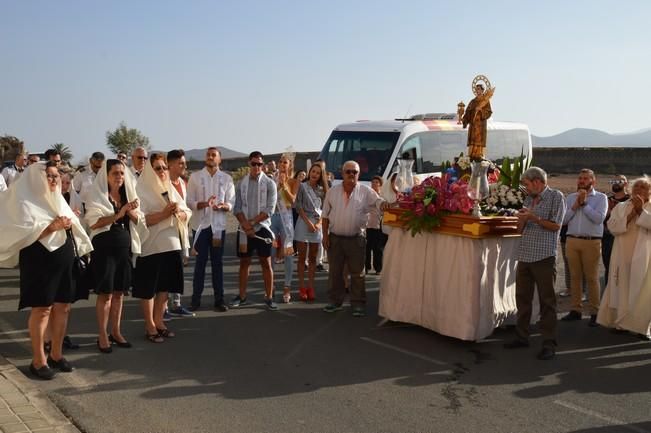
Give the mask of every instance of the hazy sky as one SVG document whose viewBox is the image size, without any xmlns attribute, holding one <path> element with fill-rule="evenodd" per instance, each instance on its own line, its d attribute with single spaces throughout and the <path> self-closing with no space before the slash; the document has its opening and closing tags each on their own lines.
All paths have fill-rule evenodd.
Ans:
<svg viewBox="0 0 651 433">
<path fill-rule="evenodd" d="M 297 150 L 319 150 L 335 125 L 360 119 L 389 119 L 422 112 L 455 112 L 457 102 L 471 99 L 470 83 L 476 74 L 486 74 L 497 88 L 492 101 L 494 119 L 525 121 L 534 135 L 549 136 L 574 127 L 596 128 L 609 132 L 627 132 L 651 127 L 650 44 L 651 1 L 454 1 L 229 1 L 36 1 L 0 0 L 0 134 L 13 134 L 24 140 L 29 150 L 41 150 L 58 141 L 71 146 L 77 160 L 105 147 L 105 133 L 123 121 L 147 134 L 154 149 L 195 148 L 218 145 L 241 151 L 279 152 L 292 145 Z"/>
</svg>

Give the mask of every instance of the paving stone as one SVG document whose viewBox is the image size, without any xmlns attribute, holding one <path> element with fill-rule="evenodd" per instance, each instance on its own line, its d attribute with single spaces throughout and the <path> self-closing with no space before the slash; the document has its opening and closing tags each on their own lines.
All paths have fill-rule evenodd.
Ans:
<svg viewBox="0 0 651 433">
<path fill-rule="evenodd" d="M 58 433 L 58 432 L 55 428 L 49 427 L 46 428 L 33 430 L 34 433 Z M 59 431 L 61 431 L 60 429 Z"/>
<path fill-rule="evenodd" d="M 0 428 L 1 428 L 3 433 L 12 433 L 29 432 L 29 431 L 26 425 L 21 423 L 14 423 L 16 424 L 12 424 L 2 425 Z"/>
<path fill-rule="evenodd" d="M 28 405 L 17 406 L 10 408 L 14 411 L 13 412 L 20 415 L 20 414 L 24 414 L 34 412 L 38 412 L 36 408 L 32 405 L 30 404 L 26 404 Z"/>
<path fill-rule="evenodd" d="M 29 400 L 23 395 L 14 395 L 7 398 L 3 398 L 10 408 L 12 408 L 18 406 L 22 406 L 29 403 Z"/>
<path fill-rule="evenodd" d="M 21 414 L 17 416 L 22 420 L 22 422 L 32 421 L 36 421 L 45 419 L 43 415 L 39 412 L 33 412 L 31 413 Z"/>
<path fill-rule="evenodd" d="M 51 427 L 50 426 L 50 424 L 44 419 L 40 420 L 36 420 L 30 421 L 25 422 L 25 424 L 29 429 L 33 430 L 39 428 Z"/>
<path fill-rule="evenodd" d="M 18 422 L 22 421 L 15 415 L 11 414 L 12 415 L 8 415 L 0 416 L 0 425 L 9 424 Z"/>
<path fill-rule="evenodd" d="M 13 415 L 13 412 L 9 409 L 3 406 L 1 407 L 0 408 L 0 416 L 4 416 Z"/>
</svg>

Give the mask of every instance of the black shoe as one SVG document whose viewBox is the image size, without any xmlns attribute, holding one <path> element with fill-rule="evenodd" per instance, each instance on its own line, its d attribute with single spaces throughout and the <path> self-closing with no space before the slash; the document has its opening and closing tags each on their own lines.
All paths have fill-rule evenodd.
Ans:
<svg viewBox="0 0 651 433">
<path fill-rule="evenodd" d="M 510 349 L 525 348 L 529 347 L 529 342 L 526 340 L 524 340 L 517 338 L 505 344 L 502 346 L 506 349 Z"/>
<path fill-rule="evenodd" d="M 51 380 L 56 376 L 56 372 L 47 365 L 45 365 L 37 369 L 33 364 L 30 364 L 29 369 L 32 374 L 37 377 L 44 380 Z"/>
<path fill-rule="evenodd" d="M 107 347 L 101 347 L 99 340 L 97 340 L 97 345 L 99 352 L 107 354 L 112 353 L 112 346 L 110 345 Z"/>
<path fill-rule="evenodd" d="M 194 312 L 200 309 L 200 305 L 192 305 L 188 307 L 188 310 L 192 312 Z"/>
<path fill-rule="evenodd" d="M 568 314 L 564 316 L 561 320 L 566 321 L 575 321 L 580 320 L 582 319 L 582 315 L 579 311 L 571 310 Z"/>
<path fill-rule="evenodd" d="M 597 318 L 597 315 L 591 315 L 588 324 L 589 327 L 597 327 L 600 325 L 596 322 Z"/>
<path fill-rule="evenodd" d="M 53 369 L 57 369 L 62 372 L 71 372 L 75 369 L 74 368 L 66 359 L 62 357 L 60 360 L 56 361 L 50 357 L 48 357 L 47 362 L 49 367 Z"/>
<path fill-rule="evenodd" d="M 549 346 L 544 346 L 541 350 L 537 355 L 538 360 L 550 360 L 554 358 L 555 356 L 555 350 L 553 347 Z"/>
<path fill-rule="evenodd" d="M 324 266 L 322 265 L 324 264 L 317 264 L 316 266 L 316 270 L 321 272 L 326 270 Z"/>
<path fill-rule="evenodd" d="M 132 344 L 129 342 L 125 340 L 124 342 L 121 342 L 116 339 L 110 334 L 109 334 L 108 338 L 111 343 L 115 344 L 119 347 L 124 348 L 132 348 Z"/>
<path fill-rule="evenodd" d="M 222 300 L 222 302 L 215 305 L 214 307 L 214 311 L 217 312 L 227 312 L 228 310 L 228 308 L 224 302 Z"/>
<path fill-rule="evenodd" d="M 79 349 L 81 345 L 72 342 L 70 336 L 66 335 L 63 339 L 63 345 L 62 343 L 63 348 L 73 350 Z"/>
</svg>

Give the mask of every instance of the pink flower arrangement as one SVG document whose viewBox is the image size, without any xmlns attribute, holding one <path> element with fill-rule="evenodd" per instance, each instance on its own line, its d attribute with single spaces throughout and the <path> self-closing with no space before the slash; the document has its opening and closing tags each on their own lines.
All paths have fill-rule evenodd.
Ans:
<svg viewBox="0 0 651 433">
<path fill-rule="evenodd" d="M 448 172 L 441 176 L 431 176 L 412 188 L 411 192 L 402 195 L 399 200 L 399 207 L 406 210 L 400 217 L 413 235 L 424 231 L 428 231 L 441 225 L 441 217 L 453 213 L 471 214 L 473 202 L 468 196 L 467 191 L 468 185 L 465 180 L 454 181 Z"/>
</svg>

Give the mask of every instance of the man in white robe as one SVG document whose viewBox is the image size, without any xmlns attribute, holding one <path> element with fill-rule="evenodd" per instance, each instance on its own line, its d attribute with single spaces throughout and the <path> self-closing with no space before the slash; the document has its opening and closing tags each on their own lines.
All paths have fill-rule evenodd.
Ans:
<svg viewBox="0 0 651 433">
<path fill-rule="evenodd" d="M 607 224 L 610 231 L 615 237 L 610 263 L 609 280 L 601 302 L 597 321 L 600 325 L 631 331 L 647 338 L 651 337 L 650 327 L 651 323 L 651 256 L 651 204 L 650 200 L 651 179 L 644 177 L 634 181 L 631 199 L 617 205 L 612 211 Z"/>
</svg>

